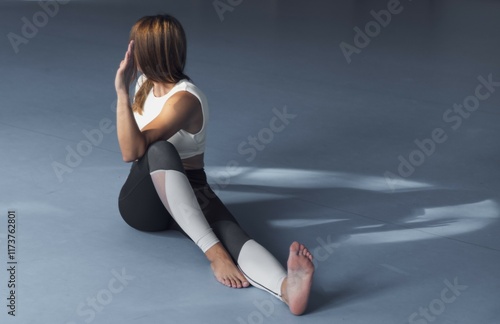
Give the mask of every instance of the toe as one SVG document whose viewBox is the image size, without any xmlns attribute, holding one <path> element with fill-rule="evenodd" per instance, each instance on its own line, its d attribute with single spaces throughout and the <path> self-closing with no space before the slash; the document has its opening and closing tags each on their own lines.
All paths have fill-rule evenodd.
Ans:
<svg viewBox="0 0 500 324">
<path fill-rule="evenodd" d="M 241 283 L 242 287 L 248 287 L 249 285 L 249 283 L 244 275 L 240 272 L 238 276 L 238 279 Z"/>
<path fill-rule="evenodd" d="M 234 288 L 241 288 L 242 285 L 240 279 L 238 278 L 233 278 L 233 280 L 235 284 Z"/>
</svg>

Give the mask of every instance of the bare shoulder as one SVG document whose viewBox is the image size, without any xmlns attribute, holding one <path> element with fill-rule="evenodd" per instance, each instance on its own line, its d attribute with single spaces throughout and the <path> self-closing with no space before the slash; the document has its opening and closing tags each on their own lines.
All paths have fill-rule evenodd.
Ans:
<svg viewBox="0 0 500 324">
<path fill-rule="evenodd" d="M 201 104 L 198 98 L 193 94 L 187 91 L 179 91 L 171 96 L 168 101 L 175 109 L 182 109 L 182 110 L 186 109 L 192 111 L 201 108 Z"/>
<path fill-rule="evenodd" d="M 171 105 L 171 109 L 167 109 L 174 113 L 181 120 L 183 120 L 181 128 L 193 134 L 198 132 L 201 130 L 203 123 L 203 116 L 201 103 L 197 97 L 193 94 L 187 91 L 182 90 L 172 95 L 167 104 Z"/>
</svg>

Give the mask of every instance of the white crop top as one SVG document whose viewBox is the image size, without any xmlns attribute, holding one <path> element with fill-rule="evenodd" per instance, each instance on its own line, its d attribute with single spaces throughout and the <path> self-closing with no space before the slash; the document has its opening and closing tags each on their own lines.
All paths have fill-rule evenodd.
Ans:
<svg viewBox="0 0 500 324">
<path fill-rule="evenodd" d="M 186 79 L 183 79 L 178 82 L 167 94 L 161 97 L 155 97 L 152 88 L 145 101 L 142 115 L 134 112 L 135 119 L 138 126 L 141 130 L 158 116 L 163 108 L 167 100 L 174 94 L 180 91 L 187 91 L 197 97 L 201 104 L 203 118 L 203 122 L 201 130 L 195 134 L 190 133 L 182 129 L 167 140 L 174 145 L 182 159 L 189 158 L 203 153 L 205 149 L 206 133 L 206 128 L 208 117 L 208 104 L 205 95 L 192 83 Z M 138 79 L 135 89 L 136 94 L 146 77 L 143 74 Z"/>
</svg>

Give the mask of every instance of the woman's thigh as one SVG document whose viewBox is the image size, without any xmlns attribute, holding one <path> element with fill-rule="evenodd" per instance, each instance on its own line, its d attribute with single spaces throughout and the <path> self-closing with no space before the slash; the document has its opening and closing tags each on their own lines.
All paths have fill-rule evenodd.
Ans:
<svg viewBox="0 0 500 324">
<path fill-rule="evenodd" d="M 129 175 L 124 185 L 121 190 L 119 197 L 119 210 L 122 217 L 127 224 L 136 229 L 143 231 L 162 231 L 168 229 L 173 220 L 160 199 L 155 188 L 150 175 L 146 153 L 140 160 L 134 162 Z"/>
</svg>

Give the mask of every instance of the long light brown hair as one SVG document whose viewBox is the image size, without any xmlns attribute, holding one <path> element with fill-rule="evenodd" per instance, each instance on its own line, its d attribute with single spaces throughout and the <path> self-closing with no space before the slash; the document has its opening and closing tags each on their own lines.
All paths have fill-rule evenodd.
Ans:
<svg viewBox="0 0 500 324">
<path fill-rule="evenodd" d="M 184 72 L 186 62 L 187 48 L 186 36 L 183 28 L 179 21 L 171 15 L 163 14 L 164 15 L 148 16 L 143 17 L 136 22 L 132 28 L 130 34 L 130 40 L 134 40 L 134 62 L 135 78 L 137 75 L 137 69 L 140 69 L 147 79 L 141 86 L 137 92 L 132 107 L 133 111 L 142 114 L 144 103 L 149 93 L 153 86 L 153 82 L 170 83 L 176 83 L 183 79 L 191 79 Z"/>
</svg>

